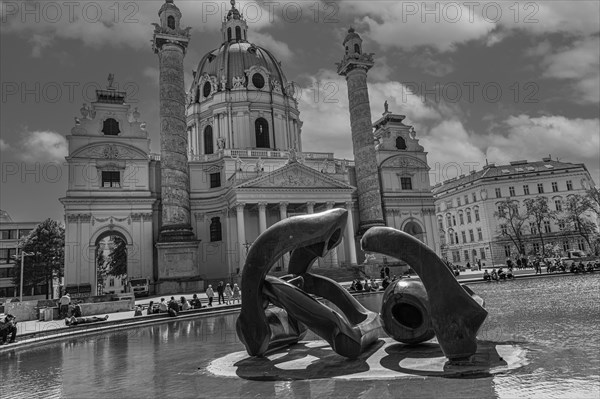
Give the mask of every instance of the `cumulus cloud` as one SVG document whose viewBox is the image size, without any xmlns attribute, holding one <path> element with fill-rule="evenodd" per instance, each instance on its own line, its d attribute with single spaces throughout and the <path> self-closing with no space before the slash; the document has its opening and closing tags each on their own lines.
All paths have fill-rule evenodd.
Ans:
<svg viewBox="0 0 600 399">
<path fill-rule="evenodd" d="M 8 151 L 10 149 L 10 145 L 3 139 L 0 139 L 0 151 Z"/>
<path fill-rule="evenodd" d="M 523 115 L 511 116 L 503 122 L 504 134 L 494 134 L 488 138 L 487 158 L 498 163 L 506 163 L 518 159 L 539 160 L 551 154 L 553 158 L 558 158 L 564 161 L 577 163 L 582 162 L 587 165 L 595 181 L 599 183 L 600 171 L 599 159 L 600 155 L 600 119 L 582 119 L 578 118 L 570 119 L 563 116 L 548 116 L 534 117 Z"/>
<path fill-rule="evenodd" d="M 272 35 L 268 33 L 258 32 L 253 32 L 251 37 L 249 37 L 250 41 L 256 44 L 269 50 L 272 54 L 276 55 L 277 59 L 288 62 L 292 59 L 294 54 L 286 43 L 274 39 Z"/>
<path fill-rule="evenodd" d="M 65 137 L 58 133 L 50 131 L 35 131 L 31 132 L 26 132 L 24 138 L 20 144 L 21 149 L 19 156 L 23 161 L 32 162 L 63 162 L 68 153 L 68 145 Z"/>
</svg>

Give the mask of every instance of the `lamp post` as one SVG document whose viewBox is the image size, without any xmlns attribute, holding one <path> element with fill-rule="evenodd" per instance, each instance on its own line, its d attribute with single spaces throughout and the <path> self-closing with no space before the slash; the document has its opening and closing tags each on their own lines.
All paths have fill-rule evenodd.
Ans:
<svg viewBox="0 0 600 399">
<path fill-rule="evenodd" d="M 20 292 L 19 290 L 20 296 L 20 302 L 24 301 L 23 300 L 23 285 L 24 265 L 24 260 L 25 256 L 33 256 L 36 254 L 34 253 L 28 253 L 21 249 L 21 254 L 20 259 L 21 257 L 20 277 Z M 16 259 L 18 259 L 18 256 L 15 256 Z"/>
</svg>

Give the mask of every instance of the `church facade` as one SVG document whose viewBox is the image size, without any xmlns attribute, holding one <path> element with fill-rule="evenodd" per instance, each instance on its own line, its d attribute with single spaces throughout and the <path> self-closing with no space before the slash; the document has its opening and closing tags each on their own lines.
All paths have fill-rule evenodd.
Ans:
<svg viewBox="0 0 600 399">
<path fill-rule="evenodd" d="M 183 61 L 190 38 L 189 29 L 180 28 L 182 13 L 172 0 L 166 0 L 159 12 L 160 23 L 155 24 L 154 47 L 160 62 L 161 154 L 151 154 L 148 128 L 127 102 L 126 93 L 113 89 L 111 76 L 107 90 L 98 90 L 96 102 L 83 106 L 68 139 L 69 188 L 64 199 L 66 230 L 65 284 L 73 292 L 97 292 L 96 260 L 99 242 L 106 237 L 117 235 L 127 243 L 127 276 L 149 278 L 156 293 L 202 288 L 206 280 L 235 279 L 241 272 L 247 252 L 258 235 L 275 223 L 288 217 L 335 208 L 348 209 L 349 217 L 342 244 L 318 261 L 321 268 L 360 264 L 366 259 L 359 246 L 360 235 L 372 225 L 387 225 L 413 234 L 439 253 L 438 235 L 426 153 L 418 141 L 413 127 L 403 124 L 404 116 L 387 111 L 374 124 L 371 119 L 366 82 L 367 71 L 373 63 L 372 54 L 363 53 L 361 37 L 351 29 L 343 44 L 346 50 L 337 71 L 348 80 L 354 160 L 338 159 L 332 152 L 305 152 L 302 147 L 302 125 L 293 83 L 287 80 L 280 62 L 268 50 L 250 42 L 247 23 L 234 4 L 222 24 L 222 44 L 201 58 L 188 91 L 183 91 Z M 285 269 L 287 255 L 275 267 Z"/>
</svg>

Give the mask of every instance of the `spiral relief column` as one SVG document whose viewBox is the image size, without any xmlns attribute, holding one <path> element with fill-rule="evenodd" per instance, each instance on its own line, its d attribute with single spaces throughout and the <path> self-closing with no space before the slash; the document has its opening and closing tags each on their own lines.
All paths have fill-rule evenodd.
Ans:
<svg viewBox="0 0 600 399">
<path fill-rule="evenodd" d="M 346 77 L 348 92 L 351 127 L 357 184 L 358 204 L 360 220 L 358 234 L 362 234 L 371 227 L 385 225 L 381 201 L 381 196 L 373 133 L 367 82 L 367 72 L 374 64 L 371 54 L 362 54 L 362 39 L 351 27 L 344 41 L 345 51 L 344 57 L 338 65 L 338 74 Z"/>
</svg>

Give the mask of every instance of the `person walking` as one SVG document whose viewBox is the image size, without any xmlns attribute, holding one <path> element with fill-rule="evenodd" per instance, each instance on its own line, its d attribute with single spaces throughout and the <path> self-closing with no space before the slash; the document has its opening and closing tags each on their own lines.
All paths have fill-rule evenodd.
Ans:
<svg viewBox="0 0 600 399">
<path fill-rule="evenodd" d="M 228 305 L 232 302 L 233 292 L 229 283 L 227 283 L 225 288 L 224 295 L 225 293 L 225 298 L 224 300 L 227 305 Z"/>
<path fill-rule="evenodd" d="M 68 316 L 69 306 L 71 303 L 70 293 L 66 293 L 59 299 L 60 311 L 60 319 L 65 318 Z"/>
<path fill-rule="evenodd" d="M 206 295 L 208 299 L 208 306 L 212 308 L 212 304 L 214 296 L 214 291 L 212 287 L 213 286 L 209 284 L 207 289 L 206 291 Z"/>
<path fill-rule="evenodd" d="M 217 289 L 218 299 L 218 304 L 225 303 L 224 290 L 225 288 L 223 284 L 223 280 L 218 283 Z"/>
<path fill-rule="evenodd" d="M 233 290 L 233 301 L 235 304 L 236 300 L 239 304 L 241 301 L 241 294 L 240 289 L 237 283 L 234 283 Z"/>
</svg>

